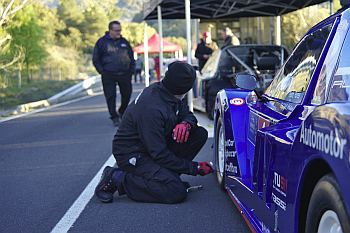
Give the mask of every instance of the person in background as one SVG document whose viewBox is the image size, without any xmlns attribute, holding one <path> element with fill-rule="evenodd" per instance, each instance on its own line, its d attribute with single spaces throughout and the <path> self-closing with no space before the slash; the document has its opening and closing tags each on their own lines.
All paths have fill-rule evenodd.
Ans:
<svg viewBox="0 0 350 233">
<path fill-rule="evenodd" d="M 222 29 L 222 37 L 224 40 L 223 46 L 220 48 L 223 48 L 227 46 L 232 44 L 233 45 L 240 45 L 240 42 L 238 38 L 234 35 L 230 29 L 231 28 L 226 27 Z"/>
<path fill-rule="evenodd" d="M 137 80 L 137 77 L 138 75 L 140 80 L 139 83 L 142 83 L 142 78 L 141 73 L 143 66 L 143 61 L 139 56 L 136 61 L 135 59 L 135 67 L 134 80 L 136 84 Z"/>
<path fill-rule="evenodd" d="M 201 73 L 201 71 L 209 57 L 210 57 L 213 51 L 218 49 L 216 42 L 212 41 L 211 34 L 208 30 L 203 33 L 203 37 L 195 52 L 195 56 L 198 60 L 198 69 Z"/>
<path fill-rule="evenodd" d="M 155 64 L 155 68 L 154 68 L 156 72 L 157 76 L 158 83 L 160 80 L 160 67 L 159 60 L 159 56 L 157 56 L 154 58 Z"/>
<path fill-rule="evenodd" d="M 155 62 L 153 57 L 149 57 L 148 59 L 149 63 L 149 71 L 150 81 L 151 81 L 153 77 L 153 73 L 155 68 Z"/>
<path fill-rule="evenodd" d="M 129 43 L 121 34 L 121 27 L 120 22 L 116 21 L 109 22 L 109 31 L 106 32 L 104 36 L 97 41 L 93 52 L 93 64 L 100 75 L 101 73 L 102 79 L 103 89 L 107 104 L 110 116 L 114 126 L 118 126 L 126 108 L 127 108 L 132 92 L 132 86 L 131 79 L 135 69 L 135 61 L 133 57 L 133 51 Z M 119 115 L 116 110 L 116 83 L 119 87 L 121 96 L 121 105 L 118 110 Z"/>
<path fill-rule="evenodd" d="M 95 195 L 99 201 L 108 203 L 113 201 L 113 195 L 117 190 L 119 195 L 127 195 L 130 199 L 141 202 L 162 203 L 168 203 L 172 204 L 182 202 L 187 196 L 188 182 L 181 181 L 180 174 L 186 174 L 195 176 L 198 174 L 202 176 L 215 172 L 207 162 L 192 161 L 207 141 L 208 133 L 206 129 L 198 125 L 197 119 L 182 100 L 188 91 L 192 88 L 196 75 L 196 71 L 191 65 L 181 61 L 177 61 L 170 64 L 161 82 L 156 82 L 145 88 L 128 107 L 113 140 L 113 154 L 119 167 L 105 167 L 101 179 L 95 189 Z"/>
</svg>

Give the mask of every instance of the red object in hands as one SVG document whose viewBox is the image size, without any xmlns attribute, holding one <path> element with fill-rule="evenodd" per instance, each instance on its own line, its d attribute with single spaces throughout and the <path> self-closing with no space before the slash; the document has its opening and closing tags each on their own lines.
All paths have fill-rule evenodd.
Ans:
<svg viewBox="0 0 350 233">
<path fill-rule="evenodd" d="M 214 171 L 212 167 L 206 162 L 199 162 L 201 163 L 197 163 L 199 164 L 198 171 L 197 173 L 202 176 L 206 175 L 210 173 L 214 173 Z"/>
<path fill-rule="evenodd" d="M 182 143 L 187 141 L 188 140 L 189 132 L 191 128 L 191 125 L 188 123 L 184 121 L 177 125 L 176 124 L 174 131 L 172 135 L 173 139 L 177 141 L 178 143 Z"/>
</svg>

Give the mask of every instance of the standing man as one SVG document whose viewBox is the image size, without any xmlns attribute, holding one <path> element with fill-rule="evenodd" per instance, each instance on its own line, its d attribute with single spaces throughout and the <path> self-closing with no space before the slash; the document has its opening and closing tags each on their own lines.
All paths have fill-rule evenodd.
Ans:
<svg viewBox="0 0 350 233">
<path fill-rule="evenodd" d="M 203 34 L 203 38 L 202 38 L 200 43 L 197 47 L 195 54 L 195 56 L 198 60 L 199 65 L 198 68 L 200 73 L 206 62 L 211 55 L 213 51 L 218 49 L 218 48 L 217 44 L 213 41 L 212 42 L 211 34 L 209 31 L 205 31 Z"/>
<path fill-rule="evenodd" d="M 153 78 L 153 73 L 155 66 L 155 62 L 153 57 L 149 57 L 148 59 L 149 63 L 149 77 L 150 75 L 149 79 L 150 83 Z"/>
<path fill-rule="evenodd" d="M 207 162 L 200 163 L 192 161 L 206 142 L 208 134 L 205 128 L 197 125 L 197 119 L 182 100 L 186 93 L 191 89 L 197 73 L 192 66 L 186 63 L 179 61 L 170 64 L 163 80 L 155 83 L 144 89 L 135 100 L 131 102 L 127 109 L 113 140 L 113 153 L 119 168 L 105 167 L 100 181 L 95 190 L 96 197 L 103 202 L 112 202 L 114 192 L 118 191 L 119 195 L 126 195 L 133 200 L 142 202 L 165 203 L 178 203 L 186 199 L 188 184 L 180 179 L 181 174 L 195 175 L 199 174 L 203 176 L 215 172 Z"/>
<path fill-rule="evenodd" d="M 234 35 L 230 29 L 231 28 L 226 27 L 222 29 L 222 38 L 224 39 L 224 43 L 222 47 L 220 48 L 223 48 L 227 46 L 232 44 L 233 45 L 240 45 L 240 42 L 238 38 Z"/>
<path fill-rule="evenodd" d="M 111 120 L 112 120 L 114 126 L 119 126 L 119 120 L 123 115 L 131 97 L 132 89 L 131 79 L 135 69 L 135 61 L 133 57 L 133 51 L 128 41 L 121 36 L 121 24 L 117 21 L 113 21 L 109 23 L 109 31 L 106 32 L 105 35 L 98 40 L 94 48 L 93 57 L 93 63 L 96 69 L 102 76 L 102 80 L 103 88 Z M 118 109 L 119 115 L 116 110 L 116 83 L 119 87 L 121 96 L 121 107 Z"/>
<path fill-rule="evenodd" d="M 135 67 L 134 80 L 136 84 L 137 80 L 137 76 L 139 76 L 140 80 L 139 84 L 140 83 L 142 83 L 142 78 L 141 74 L 143 66 L 143 61 L 139 56 L 135 62 Z"/>
</svg>

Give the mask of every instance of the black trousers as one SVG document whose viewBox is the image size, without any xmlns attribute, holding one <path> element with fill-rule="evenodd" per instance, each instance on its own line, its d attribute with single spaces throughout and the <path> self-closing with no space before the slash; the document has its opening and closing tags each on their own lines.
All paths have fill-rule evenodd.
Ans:
<svg viewBox="0 0 350 233">
<path fill-rule="evenodd" d="M 126 74 L 122 75 L 115 75 L 105 72 L 102 75 L 102 81 L 104 93 L 106 100 L 111 120 L 112 119 L 116 117 L 119 117 L 119 115 L 124 113 L 129 103 L 131 97 L 132 91 L 132 86 L 131 81 L 132 73 L 130 72 Z M 118 110 L 119 114 L 116 112 L 116 96 L 117 98 L 116 89 L 116 85 L 118 84 L 121 96 L 121 105 L 119 109 Z"/>
<path fill-rule="evenodd" d="M 184 200 L 187 196 L 187 190 L 180 178 L 180 174 L 156 164 L 150 156 L 137 156 L 136 166 L 129 164 L 118 164 L 123 171 L 118 178 L 118 184 L 117 186 L 119 195 L 127 194 L 128 197 L 136 201 L 158 203 L 178 203 Z M 202 127 L 198 127 L 195 131 L 190 133 L 187 143 L 178 143 L 170 138 L 167 141 L 167 147 L 176 155 L 185 159 L 192 161 L 204 145 L 208 136 L 207 130 Z"/>
</svg>

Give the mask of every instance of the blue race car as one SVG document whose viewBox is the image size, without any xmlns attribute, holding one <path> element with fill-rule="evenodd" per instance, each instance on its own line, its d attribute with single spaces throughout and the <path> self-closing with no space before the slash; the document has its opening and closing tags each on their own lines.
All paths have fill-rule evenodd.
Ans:
<svg viewBox="0 0 350 233">
<path fill-rule="evenodd" d="M 224 89 L 217 94 L 215 105 L 214 130 L 214 165 L 217 171 L 217 178 L 221 188 L 227 191 L 247 222 L 253 232 L 350 232 L 350 221 L 349 217 L 350 205 L 350 55 L 350 35 L 349 31 L 350 9 L 346 9 L 328 18 L 311 28 L 296 46 L 262 96 L 254 90 L 256 81 L 254 76 L 247 74 L 237 76 L 237 85 L 243 89 Z"/>
</svg>

